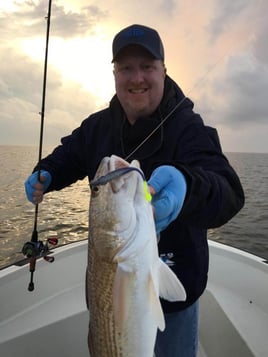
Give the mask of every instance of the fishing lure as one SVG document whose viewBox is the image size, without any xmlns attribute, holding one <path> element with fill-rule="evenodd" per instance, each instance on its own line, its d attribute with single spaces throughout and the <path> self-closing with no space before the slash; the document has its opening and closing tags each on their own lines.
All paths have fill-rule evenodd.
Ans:
<svg viewBox="0 0 268 357">
<path fill-rule="evenodd" d="M 141 175 L 143 179 L 144 191 L 145 199 L 150 202 L 152 198 L 151 194 L 150 194 L 146 180 L 143 172 L 139 169 L 135 167 L 123 167 L 125 168 L 120 168 L 112 171 L 105 175 L 98 178 L 97 179 L 90 182 L 90 187 L 93 191 L 96 187 L 104 185 L 119 177 L 124 175 L 132 171 L 136 171 L 137 172 Z"/>
</svg>

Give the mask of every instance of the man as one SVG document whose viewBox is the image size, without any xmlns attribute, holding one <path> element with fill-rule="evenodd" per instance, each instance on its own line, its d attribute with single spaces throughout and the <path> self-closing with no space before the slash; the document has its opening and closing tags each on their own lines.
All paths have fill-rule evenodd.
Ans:
<svg viewBox="0 0 268 357">
<path fill-rule="evenodd" d="M 216 130 L 205 126 L 200 116 L 193 111 L 193 102 L 185 96 L 178 86 L 166 73 L 163 44 L 157 32 L 145 26 L 133 25 L 118 32 L 113 41 L 113 57 L 116 94 L 112 99 L 108 108 L 91 115 L 69 136 L 62 138 L 62 144 L 55 149 L 52 154 L 43 159 L 38 167 L 42 169 L 40 183 L 36 171 L 27 180 L 25 184 L 28 199 L 36 204 L 42 201 L 44 192 L 61 189 L 87 176 L 91 181 L 102 158 L 114 154 L 130 160 L 135 159 L 139 160 L 153 195 L 156 229 L 160 235 L 159 254 L 175 272 L 184 285 L 187 295 L 186 302 L 172 302 L 162 301 L 166 322 L 166 330 L 157 336 L 155 351 L 157 357 L 196 356 L 197 350 L 198 300 L 207 285 L 208 259 L 207 229 L 220 226 L 228 221 L 240 210 L 244 203 L 244 195 L 239 179 L 222 152 Z"/>
</svg>

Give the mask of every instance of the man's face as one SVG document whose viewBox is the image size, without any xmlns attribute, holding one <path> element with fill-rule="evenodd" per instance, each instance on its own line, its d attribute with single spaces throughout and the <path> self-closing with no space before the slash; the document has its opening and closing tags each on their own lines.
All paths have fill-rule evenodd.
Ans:
<svg viewBox="0 0 268 357">
<path fill-rule="evenodd" d="M 132 45 L 122 50 L 114 64 L 114 72 L 116 93 L 130 123 L 132 124 L 140 117 L 145 117 L 151 115 L 156 110 L 160 103 L 163 95 L 164 87 L 164 82 L 166 71 L 164 64 L 161 60 L 155 60 L 150 54 L 150 53 L 141 46 Z"/>
</svg>

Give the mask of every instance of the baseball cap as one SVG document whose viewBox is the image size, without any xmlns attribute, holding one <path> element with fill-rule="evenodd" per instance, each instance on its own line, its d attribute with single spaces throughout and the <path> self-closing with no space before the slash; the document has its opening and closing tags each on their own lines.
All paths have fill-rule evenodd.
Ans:
<svg viewBox="0 0 268 357">
<path fill-rule="evenodd" d="M 149 27 L 141 25 L 135 24 L 120 31 L 114 38 L 112 46 L 113 58 L 112 62 L 114 62 L 120 51 L 124 48 L 130 45 L 139 45 L 143 47 L 150 52 L 155 59 L 164 60 L 164 51 L 163 44 L 159 35 L 157 31 Z"/>
</svg>

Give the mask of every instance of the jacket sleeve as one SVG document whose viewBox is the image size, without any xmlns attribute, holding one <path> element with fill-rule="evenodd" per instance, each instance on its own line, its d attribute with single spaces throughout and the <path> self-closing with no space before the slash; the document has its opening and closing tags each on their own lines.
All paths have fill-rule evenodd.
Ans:
<svg viewBox="0 0 268 357">
<path fill-rule="evenodd" d="M 224 224 L 234 216 L 244 205 L 244 194 L 242 186 L 236 173 L 222 152 L 217 132 L 214 128 L 207 127 L 203 125 L 198 125 L 184 136 L 185 143 L 184 161 L 175 164 L 185 175 L 187 182 L 187 195 L 181 212 L 178 219 L 184 223 L 189 223 L 194 226 L 205 229 L 218 227 Z"/>
<path fill-rule="evenodd" d="M 202 119 L 197 115 L 190 114 L 189 117 L 189 125 L 186 125 L 178 140 L 173 159 L 169 161 L 158 162 L 156 166 L 167 164 L 173 165 L 182 171 L 185 176 L 187 183 L 187 192 L 183 207 L 177 219 L 182 224 L 193 226 L 197 228 L 205 229 L 218 227 L 224 224 L 234 216 L 244 206 L 244 193 L 238 176 L 222 152 L 220 143 L 216 129 L 204 125 Z"/>
<path fill-rule="evenodd" d="M 61 139 L 61 145 L 55 148 L 53 152 L 45 158 L 41 160 L 40 165 L 41 169 L 48 171 L 52 177 L 52 181 L 46 192 L 49 192 L 55 190 L 59 190 L 77 181 L 77 180 L 82 179 L 86 176 L 85 153 L 84 154 L 85 148 L 84 141 L 85 139 L 83 133 L 83 122 L 81 126 L 73 131 L 72 134 Z M 34 170 L 35 171 L 39 168 L 36 166 Z"/>
</svg>

